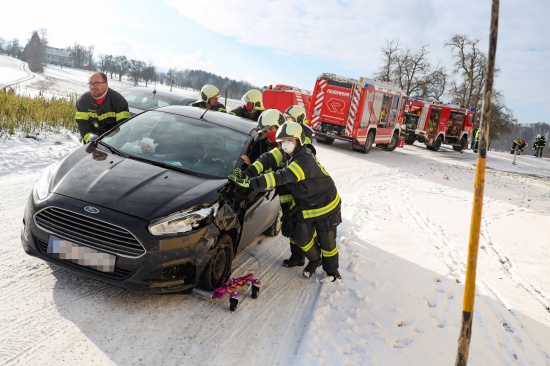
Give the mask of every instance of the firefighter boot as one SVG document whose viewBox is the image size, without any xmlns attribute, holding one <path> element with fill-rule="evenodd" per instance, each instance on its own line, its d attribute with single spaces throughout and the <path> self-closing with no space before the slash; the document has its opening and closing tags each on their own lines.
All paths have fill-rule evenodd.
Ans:
<svg viewBox="0 0 550 366">
<path fill-rule="evenodd" d="M 310 261 L 304 269 L 302 273 L 304 277 L 309 278 L 314 274 L 315 274 L 316 269 L 321 266 L 321 260 L 317 260 L 315 261 Z"/>
<path fill-rule="evenodd" d="M 282 266 L 286 267 L 290 267 L 303 266 L 305 263 L 305 254 L 301 248 L 300 248 L 295 244 L 291 241 L 290 244 L 291 257 L 288 259 L 283 260 Z"/>
<path fill-rule="evenodd" d="M 331 282 L 342 281 L 344 281 L 343 280 L 338 270 L 335 270 L 335 271 L 328 273 L 327 272 L 327 276 L 332 278 L 331 281 Z"/>
</svg>

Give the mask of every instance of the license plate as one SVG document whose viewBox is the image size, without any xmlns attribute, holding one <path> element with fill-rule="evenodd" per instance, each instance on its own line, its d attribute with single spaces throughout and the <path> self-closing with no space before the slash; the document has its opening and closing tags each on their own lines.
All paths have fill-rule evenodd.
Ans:
<svg viewBox="0 0 550 366">
<path fill-rule="evenodd" d="M 52 236 L 50 236 L 47 252 L 60 259 L 69 261 L 77 264 L 95 269 L 104 272 L 114 272 L 116 256 L 111 254 L 101 252 L 94 249 L 78 245 L 69 241 Z"/>
</svg>

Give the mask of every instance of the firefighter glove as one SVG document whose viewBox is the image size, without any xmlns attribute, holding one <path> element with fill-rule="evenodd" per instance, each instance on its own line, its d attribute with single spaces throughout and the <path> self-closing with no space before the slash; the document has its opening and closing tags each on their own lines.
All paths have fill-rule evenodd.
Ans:
<svg viewBox="0 0 550 366">
<path fill-rule="evenodd" d="M 244 188 L 250 188 L 250 180 L 248 177 L 240 178 L 242 177 L 237 177 L 232 174 L 228 176 L 228 178 L 229 180 L 234 183 L 238 186 Z"/>
<path fill-rule="evenodd" d="M 241 179 L 243 175 L 242 172 L 243 171 L 239 168 L 235 168 L 232 172 L 229 177 L 230 180 L 232 180 L 231 177 L 232 177 L 236 179 Z"/>
</svg>

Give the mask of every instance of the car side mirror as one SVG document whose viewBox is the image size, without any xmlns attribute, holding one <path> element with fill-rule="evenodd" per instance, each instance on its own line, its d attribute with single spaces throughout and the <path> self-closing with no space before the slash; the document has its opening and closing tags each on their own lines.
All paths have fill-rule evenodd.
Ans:
<svg viewBox="0 0 550 366">
<path fill-rule="evenodd" d="M 95 142 L 99 136 L 95 134 L 90 134 L 89 137 L 89 141 L 91 142 Z"/>
</svg>

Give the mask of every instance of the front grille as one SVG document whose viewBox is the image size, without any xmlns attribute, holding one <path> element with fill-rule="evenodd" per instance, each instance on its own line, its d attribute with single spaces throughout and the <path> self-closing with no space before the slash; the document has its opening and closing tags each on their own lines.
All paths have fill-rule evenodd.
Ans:
<svg viewBox="0 0 550 366">
<path fill-rule="evenodd" d="M 114 272 L 103 272 L 95 269 L 82 266 L 69 261 L 59 259 L 47 253 L 48 243 L 40 240 L 35 240 L 38 244 L 38 248 L 40 252 L 47 255 L 51 258 L 59 262 L 63 262 L 65 264 L 83 269 L 98 274 L 114 279 L 120 280 L 129 277 L 132 271 L 120 268 L 116 266 Z"/>
<path fill-rule="evenodd" d="M 122 228 L 100 220 L 62 209 L 56 208 L 48 208 L 37 213 L 34 218 L 36 225 L 44 230 L 61 238 L 102 251 L 125 257 L 138 257 L 145 253 L 145 249 L 130 232 Z"/>
</svg>

